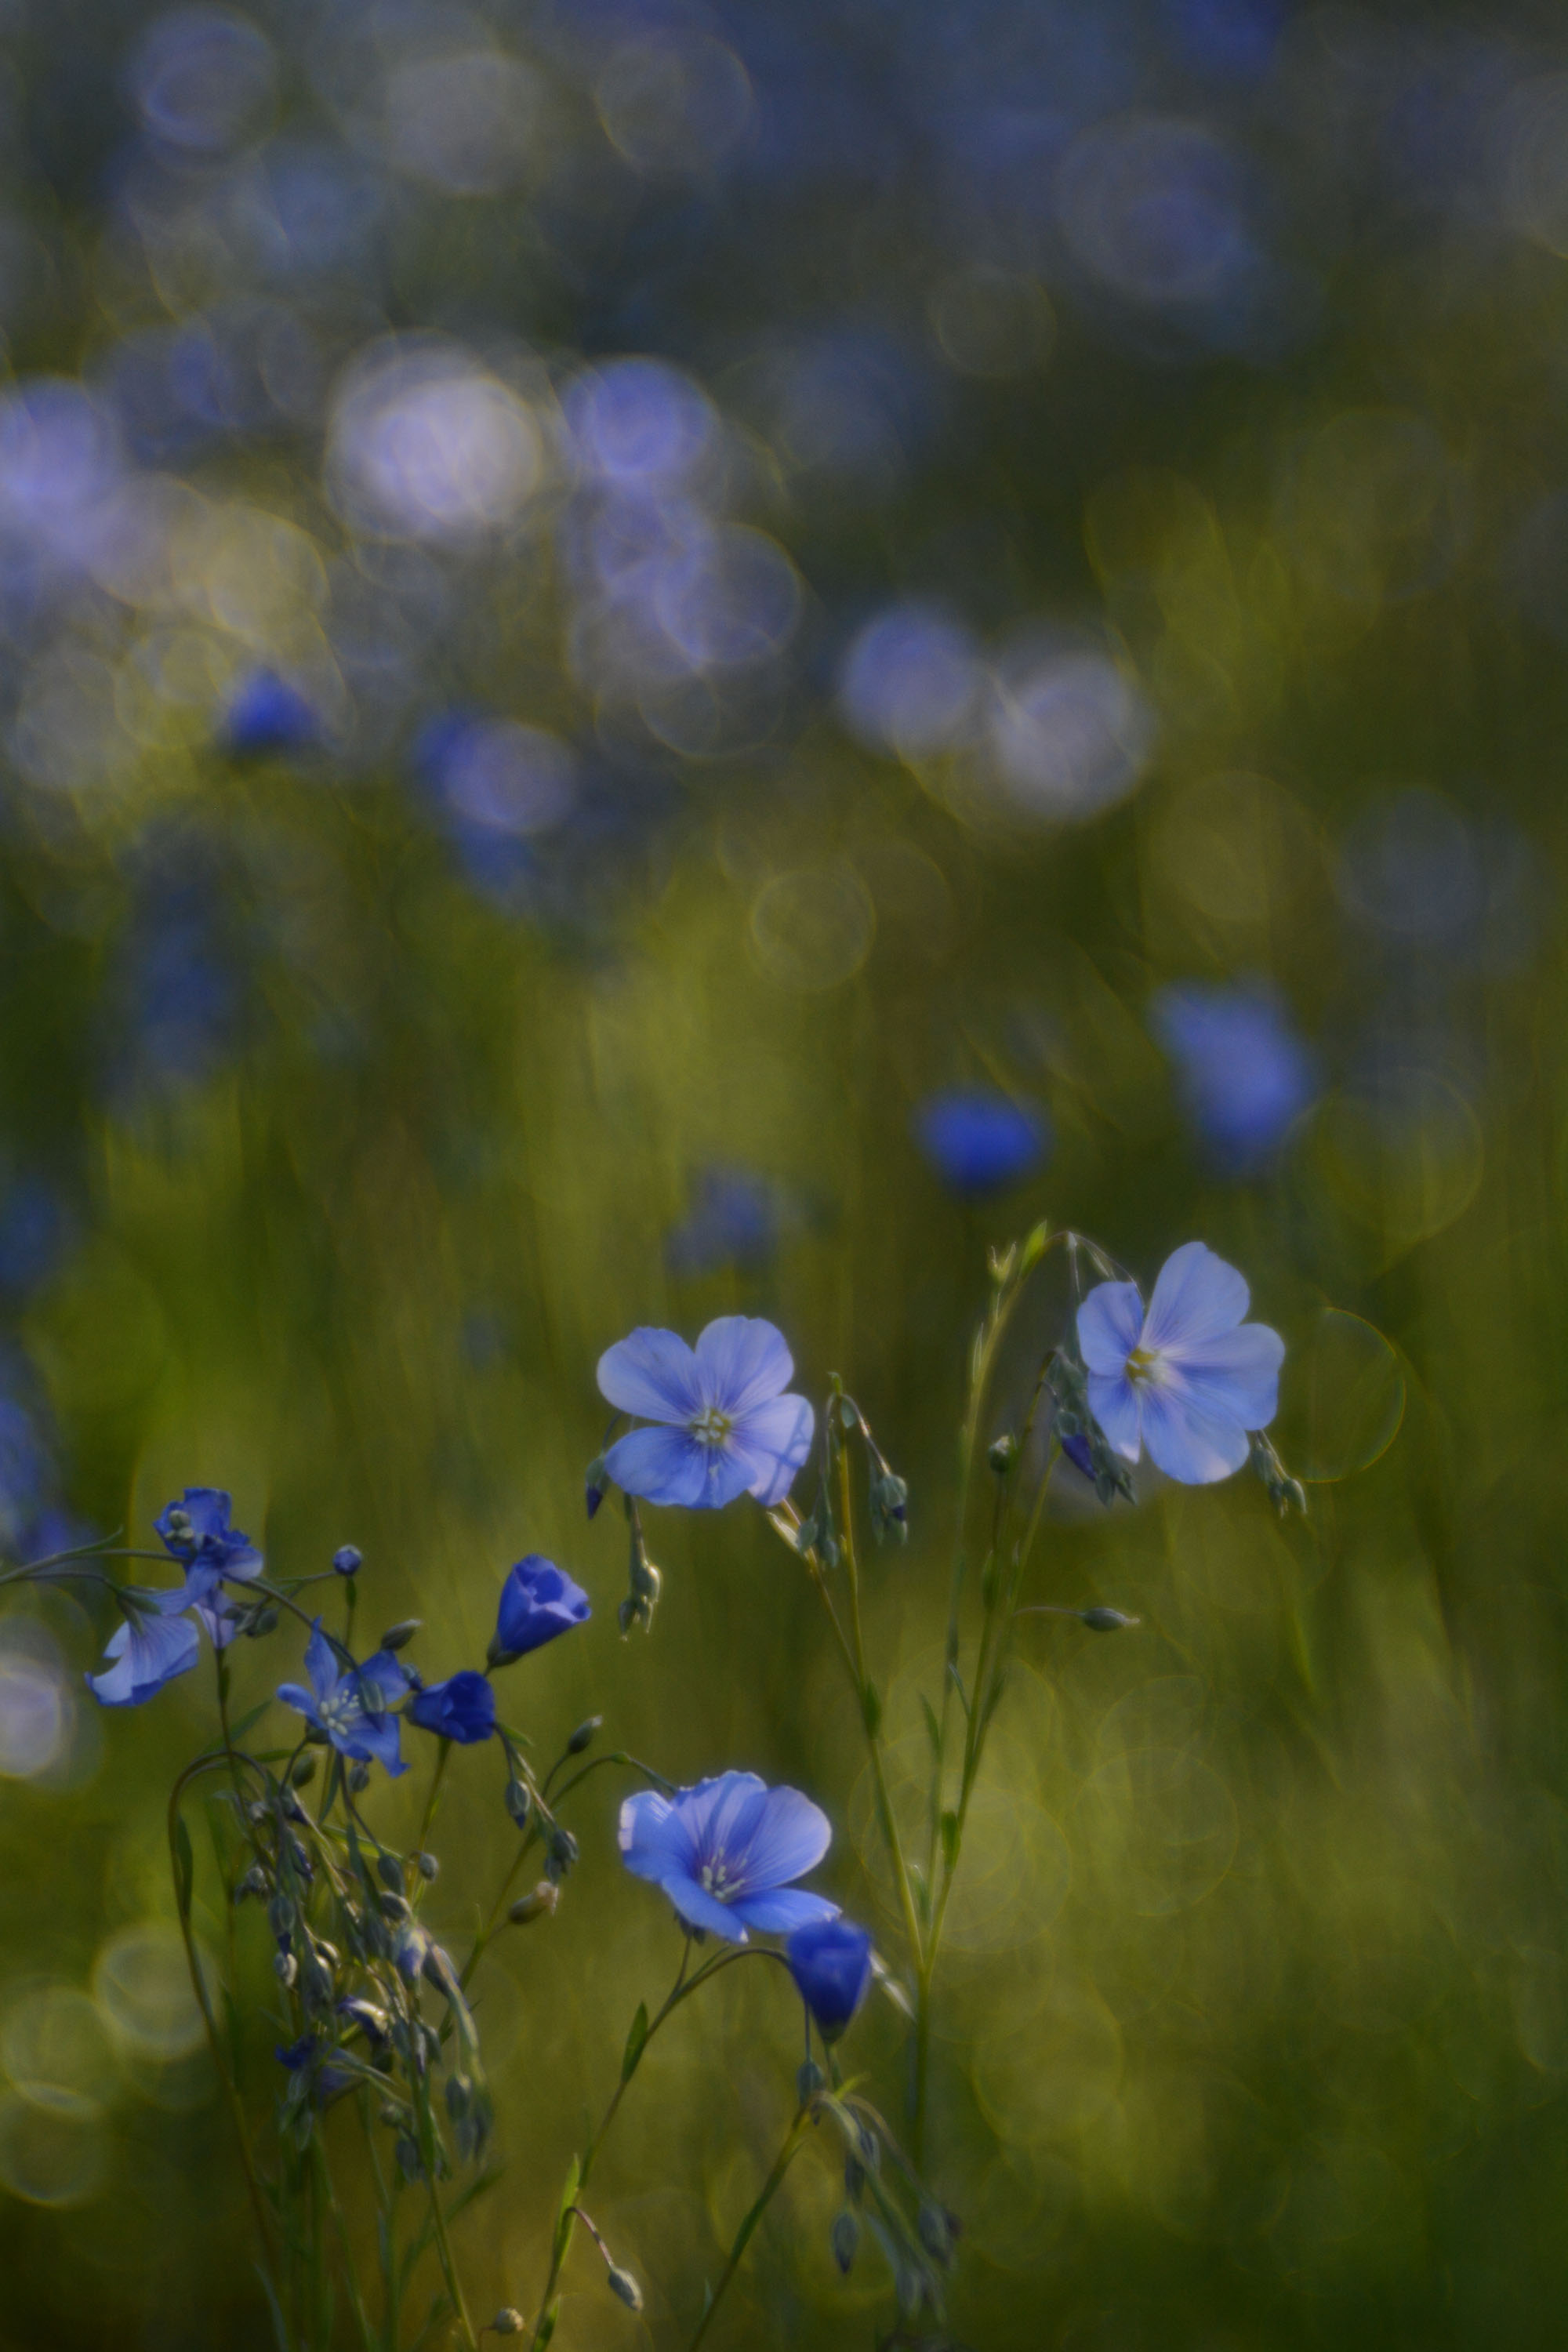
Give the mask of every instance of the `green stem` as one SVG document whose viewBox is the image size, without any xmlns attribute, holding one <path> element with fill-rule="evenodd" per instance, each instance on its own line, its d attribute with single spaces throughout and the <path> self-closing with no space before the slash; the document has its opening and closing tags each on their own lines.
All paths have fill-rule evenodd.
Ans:
<svg viewBox="0 0 1568 2352">
<path fill-rule="evenodd" d="M 737 2272 L 750 2240 L 798 2152 L 812 2113 L 812 2102 L 808 2102 L 796 2112 L 775 2162 L 755 2202 L 742 2223 L 728 2259 L 690 2341 L 688 2352 L 698 2352 L 724 2295 Z"/>
<path fill-rule="evenodd" d="M 458 2277 L 439 2193 L 437 2132 L 430 2103 L 428 2073 L 420 2069 L 412 2082 L 418 2143 L 429 2200 L 431 2225 L 443 2280 L 461 2333 L 464 2352 L 478 2352 L 478 2344 Z M 404 1993 L 405 2012 L 411 2032 L 416 2036 L 419 2031 L 417 1996 L 412 1992 Z"/>
<path fill-rule="evenodd" d="M 892 1863 L 912 1968 L 919 1971 L 922 1963 L 922 1936 L 902 1841 L 890 1800 L 881 1738 L 868 1715 L 868 1697 L 848 1454 L 842 1441 L 837 1450 L 842 1545 L 849 1594 L 853 1672 L 868 1748 L 883 1836 Z"/>
</svg>

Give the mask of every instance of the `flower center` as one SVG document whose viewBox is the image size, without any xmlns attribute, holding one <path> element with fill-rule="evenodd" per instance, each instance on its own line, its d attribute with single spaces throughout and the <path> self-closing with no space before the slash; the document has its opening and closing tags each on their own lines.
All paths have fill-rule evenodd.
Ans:
<svg viewBox="0 0 1568 2352">
<path fill-rule="evenodd" d="M 1132 1350 L 1127 1360 L 1126 1369 L 1129 1379 L 1133 1381 L 1152 1381 L 1156 1375 L 1159 1360 L 1157 1352 L 1140 1346 Z"/>
<path fill-rule="evenodd" d="M 734 1890 L 731 1884 L 727 1864 L 721 1860 L 702 1866 L 700 1882 L 703 1888 L 723 1903 L 731 1899 Z"/>
<path fill-rule="evenodd" d="M 710 1406 L 690 1425 L 692 1433 L 702 1444 L 713 1449 L 721 1447 L 726 1441 L 732 1427 L 731 1420 L 716 1406 Z"/>
<path fill-rule="evenodd" d="M 320 1702 L 319 1712 L 323 1727 L 331 1730 L 346 1731 L 355 1723 L 361 1712 L 360 1703 L 352 1689 L 344 1683 Z"/>
</svg>

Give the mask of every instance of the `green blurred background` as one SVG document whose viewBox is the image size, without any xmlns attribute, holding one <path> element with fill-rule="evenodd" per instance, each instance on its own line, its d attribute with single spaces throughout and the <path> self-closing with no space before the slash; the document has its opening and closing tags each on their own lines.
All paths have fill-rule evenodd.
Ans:
<svg viewBox="0 0 1568 2352">
<path fill-rule="evenodd" d="M 809 1790 L 836 1826 L 822 1884 L 897 1952 L 849 1699 L 804 1575 L 749 1507 L 648 1517 L 666 1577 L 651 1636 L 616 1637 L 620 1521 L 584 1519 L 581 1472 L 602 1431 L 600 1350 L 634 1325 L 744 1310 L 786 1331 L 802 1385 L 841 1373 L 912 1490 L 907 1547 L 868 1575 L 896 1785 L 915 1802 L 921 1693 L 939 1688 L 963 1369 L 991 1242 L 1068 1223 L 1148 1281 L 1200 1235 L 1243 1270 L 1289 1348 L 1276 1434 L 1310 1494 L 1303 1523 L 1246 1478 L 1101 1511 L 1058 1470 L 1029 1597 L 1127 1609 L 1125 1635 L 1031 1619 L 977 1801 L 939 1981 L 931 2171 L 963 2231 L 953 2330 L 976 2347 L 1259 2352 L 1559 2341 L 1568 2205 L 1559 891 L 1566 632 L 1562 29 L 1528 11 L 815 11 L 792 29 L 845 150 L 815 175 L 742 178 L 763 146 L 778 21 L 767 12 L 363 17 L 386 58 L 522 59 L 545 95 L 526 167 L 469 167 L 353 121 L 304 14 L 269 18 L 266 131 L 203 132 L 229 87 L 174 100 L 144 64 L 173 17 L 10 16 L 18 133 L 0 422 L 7 765 L 0 873 L 1 1450 L 7 1557 L 84 1532 L 147 1528 L 187 1482 L 228 1486 L 280 1576 L 362 1548 L 363 1624 L 423 1620 L 428 1675 L 479 1662 L 507 1565 L 558 1559 L 590 1591 L 592 1623 L 510 1671 L 506 1705 L 546 1754 L 591 1710 L 606 1736 L 689 1780 L 732 1765 Z M 0 1616 L 0 2344 L 266 2342 L 239 2175 L 184 1981 L 163 1809 L 184 1758 L 213 1734 L 205 1671 L 137 1715 L 92 1706 L 105 1614 L 65 1592 L 9 1592 Z M 545 486 L 525 531 L 332 488 L 347 394 L 180 436 L 176 370 L 134 408 L 121 348 L 220 314 L 230 185 L 313 106 L 401 194 L 354 255 L 267 299 L 318 340 L 325 386 L 355 351 L 416 328 L 479 353 L 477 378 L 535 422 Z M 582 649 L 606 623 L 581 583 L 570 384 L 605 353 L 651 351 L 722 416 L 721 492 L 795 583 L 794 651 L 764 692 L 750 656 L 698 657 L 720 719 L 662 700 L 668 673 Z M 613 1774 L 587 1782 L 555 1916 L 501 1938 L 481 1979 L 502 2181 L 458 2224 L 475 2310 L 533 2307 L 567 2157 L 611 2087 L 637 2000 L 662 1998 L 679 1957 L 665 1906 L 619 1870 Z M 644 2280 L 639 2320 L 579 2244 L 557 2341 L 566 2351 L 682 2344 L 791 2112 L 799 2014 L 767 1971 L 733 1971 L 655 2046 L 607 2153 L 595 2220 Z M 715 2342 L 826 2346 L 871 2340 L 880 2280 L 831 2263 L 835 2169 L 808 2150 L 755 2242 Z M 947 599 L 988 650 L 985 719 L 901 735 L 855 701 L 856 648 L 898 600 Z M 888 430 L 823 453 L 754 391 L 804 319 L 868 316 L 913 391 Z M 581 765 L 561 832 L 429 784 L 431 718 L 479 709 L 553 731 Z M 982 216 L 916 135 L 978 87 L 1061 121 L 1027 150 L 1055 226 Z M 456 1950 L 515 1841 L 489 1751 L 458 1752 L 426 1916 Z M 1229 1137 L 1173 1042 L 1173 986 L 1270 1010 L 1218 1049 L 1245 1094 L 1283 1063 L 1276 1108 Z M 1037 1120 L 1037 1164 L 989 1191 L 952 1181 L 921 1118 L 964 1088 Z M 156 530 L 81 488 L 37 384 L 85 385 Z M 1094 665 L 1068 737 L 1008 766 L 1014 706 L 1032 705 L 1026 625 Z M 1048 1268 L 1003 1370 L 988 1433 L 1014 1417 L 1069 1311 Z M 320 722 L 247 741 L 231 699 L 258 668 L 295 678 Z M 1212 257 L 1239 219 L 1282 272 L 1244 331 Z M 877 2003 L 853 2059 L 896 2113 L 902 2030 Z M 299 1668 L 288 1632 L 235 1654 L 237 1711 Z M 412 1839 L 426 1760 L 377 1792 L 389 1836 Z M 270 2026 L 254 2035 L 253 2098 L 268 2096 Z"/>
</svg>

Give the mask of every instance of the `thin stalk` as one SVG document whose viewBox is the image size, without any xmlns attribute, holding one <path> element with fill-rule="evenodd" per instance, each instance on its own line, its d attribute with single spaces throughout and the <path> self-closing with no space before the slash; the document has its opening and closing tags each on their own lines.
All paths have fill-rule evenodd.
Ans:
<svg viewBox="0 0 1568 2352">
<path fill-rule="evenodd" d="M 912 1966 L 919 1972 L 922 1963 L 923 1939 L 899 1825 L 892 1808 L 879 1730 L 873 1729 L 867 1713 L 867 1678 L 848 1451 L 842 1442 L 837 1449 L 842 1544 L 849 1596 L 853 1668 L 862 1719 L 866 1731 L 882 1831 L 892 1864 Z"/>
<path fill-rule="evenodd" d="M 439 2193 L 437 2156 L 437 2134 L 430 2101 L 428 2073 L 416 2069 L 410 2086 L 413 2093 L 417 2137 L 429 2202 L 432 2231 L 443 2279 L 461 2333 L 464 2352 L 478 2352 L 478 2344 L 458 2277 Z M 404 1994 L 405 2013 L 412 2033 L 416 2036 L 419 2031 L 417 1999 L 413 1993 Z"/>
<path fill-rule="evenodd" d="M 800 2148 L 813 2108 L 809 2101 L 796 2112 L 775 2162 L 758 2198 L 742 2222 L 723 2269 L 689 2343 L 689 2352 L 698 2352 L 724 2295 L 737 2272 L 750 2240 Z"/>
</svg>

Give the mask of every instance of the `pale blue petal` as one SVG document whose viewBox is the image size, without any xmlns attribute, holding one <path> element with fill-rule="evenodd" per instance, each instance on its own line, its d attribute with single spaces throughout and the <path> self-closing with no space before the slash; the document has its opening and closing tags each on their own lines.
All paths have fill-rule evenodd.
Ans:
<svg viewBox="0 0 1568 2352">
<path fill-rule="evenodd" d="M 1233 1420 L 1247 1432 L 1266 1428 L 1277 1412 L 1279 1376 L 1285 1350 L 1283 1339 L 1270 1327 L 1250 1322 L 1222 1337 L 1166 1351 L 1165 1361 L 1173 1387 L 1206 1415 Z"/>
<path fill-rule="evenodd" d="M 658 1882 L 670 1875 L 690 1874 L 698 1865 L 697 1849 L 685 1808 L 653 1790 L 642 1790 L 628 1797 L 622 1805 L 618 1825 L 618 1843 L 625 1866 L 635 1875 Z"/>
<path fill-rule="evenodd" d="M 734 1421 L 785 1390 L 794 1372 L 793 1360 L 783 1336 L 773 1325 L 763 1319 L 731 1315 L 710 1322 L 697 1339 L 696 1358 L 704 1406 L 713 1406 Z"/>
<path fill-rule="evenodd" d="M 388 1716 L 377 1719 L 365 1716 L 344 1744 L 350 1753 L 357 1751 L 362 1760 L 373 1759 L 380 1762 L 390 1777 L 397 1777 L 408 1769 L 400 1754 L 400 1727 L 398 1717 Z"/>
<path fill-rule="evenodd" d="M 765 1796 L 766 1785 L 757 1774 L 747 1771 L 733 1770 L 706 1778 L 688 1790 L 681 1790 L 676 1801 L 692 1838 L 694 1863 L 711 1858 L 717 1849 L 717 1836 L 732 1824 L 744 1805 Z"/>
<path fill-rule="evenodd" d="M 815 1414 L 807 1400 L 789 1393 L 775 1398 L 747 1413 L 731 1433 L 731 1444 L 737 1454 L 744 1457 L 750 1471 L 744 1490 L 752 1494 L 765 1509 L 782 1502 L 810 1453 L 815 1431 Z"/>
<path fill-rule="evenodd" d="M 673 1332 L 651 1327 L 641 1327 L 602 1354 L 596 1371 L 601 1394 L 618 1410 L 668 1423 L 682 1423 L 694 1420 L 703 1408 L 696 1359 L 688 1344 Z"/>
<path fill-rule="evenodd" d="M 336 1657 L 321 1629 L 321 1619 L 314 1621 L 312 1632 L 305 1652 L 304 1662 L 318 1700 L 324 1699 L 336 1686 L 339 1677 Z"/>
<path fill-rule="evenodd" d="M 660 1881 L 661 1888 L 683 1920 L 690 1927 L 706 1929 L 727 1942 L 744 1944 L 749 1940 L 745 1927 L 731 1910 L 689 1877 L 673 1876 Z"/>
<path fill-rule="evenodd" d="M 240 1581 L 247 1581 L 258 1575 L 265 1565 L 263 1555 L 253 1546 L 247 1545 L 232 1552 L 223 1560 L 221 1571 L 223 1579 Z"/>
<path fill-rule="evenodd" d="M 279 1686 L 276 1695 L 279 1701 L 300 1712 L 313 1723 L 319 1723 L 319 1713 L 315 1696 L 297 1684 L 287 1683 Z"/>
<path fill-rule="evenodd" d="M 831 1826 L 822 1810 L 802 1793 L 786 1786 L 768 1790 L 754 1820 L 747 1822 L 744 1845 L 738 1840 L 725 1848 L 731 1869 L 748 1895 L 783 1886 L 814 1868 L 827 1852 L 832 1837 Z"/>
<path fill-rule="evenodd" d="M 154 1696 L 167 1683 L 194 1667 L 200 1653 L 196 1628 L 185 1618 L 158 1614 L 135 1622 L 124 1621 L 105 1643 L 106 1654 L 118 1661 L 109 1671 L 86 1678 L 100 1704 L 112 1706 L 140 1705 Z"/>
<path fill-rule="evenodd" d="M 710 1463 L 713 1452 L 683 1430 L 659 1425 L 634 1430 L 616 1441 L 603 1458 L 607 1475 L 626 1493 L 657 1504 L 699 1508 L 709 1505 Z"/>
<path fill-rule="evenodd" d="M 1152 1291 L 1142 1337 L 1142 1346 L 1151 1350 L 1178 1349 L 1232 1330 L 1244 1319 L 1249 1302 L 1248 1286 L 1241 1274 L 1196 1240 L 1179 1248 L 1165 1261 Z"/>
<path fill-rule="evenodd" d="M 1112 1448 L 1126 1459 L 1135 1464 L 1141 1457 L 1139 1394 L 1123 1370 L 1110 1376 L 1089 1371 L 1087 1383 L 1089 1406 Z"/>
<path fill-rule="evenodd" d="M 1139 1344 L 1143 1326 L 1143 1306 L 1136 1286 L 1129 1281 L 1098 1285 L 1080 1304 L 1077 1318 L 1078 1338 L 1085 1364 L 1090 1371 L 1107 1375 L 1122 1372 L 1129 1356 Z"/>
<path fill-rule="evenodd" d="M 1226 1477 L 1244 1465 L 1249 1452 L 1249 1440 L 1239 1423 L 1232 1419 L 1211 1416 L 1194 1407 L 1176 1387 L 1150 1384 L 1142 1397 L 1143 1434 L 1151 1457 L 1166 1475 L 1183 1484 L 1209 1484 Z"/>
<path fill-rule="evenodd" d="M 787 1935 L 805 1926 L 817 1924 L 839 1916 L 839 1906 L 818 1895 L 795 1888 L 779 1888 L 762 1895 L 740 1898 L 731 1906 L 746 1927 L 760 1933 Z"/>
</svg>

